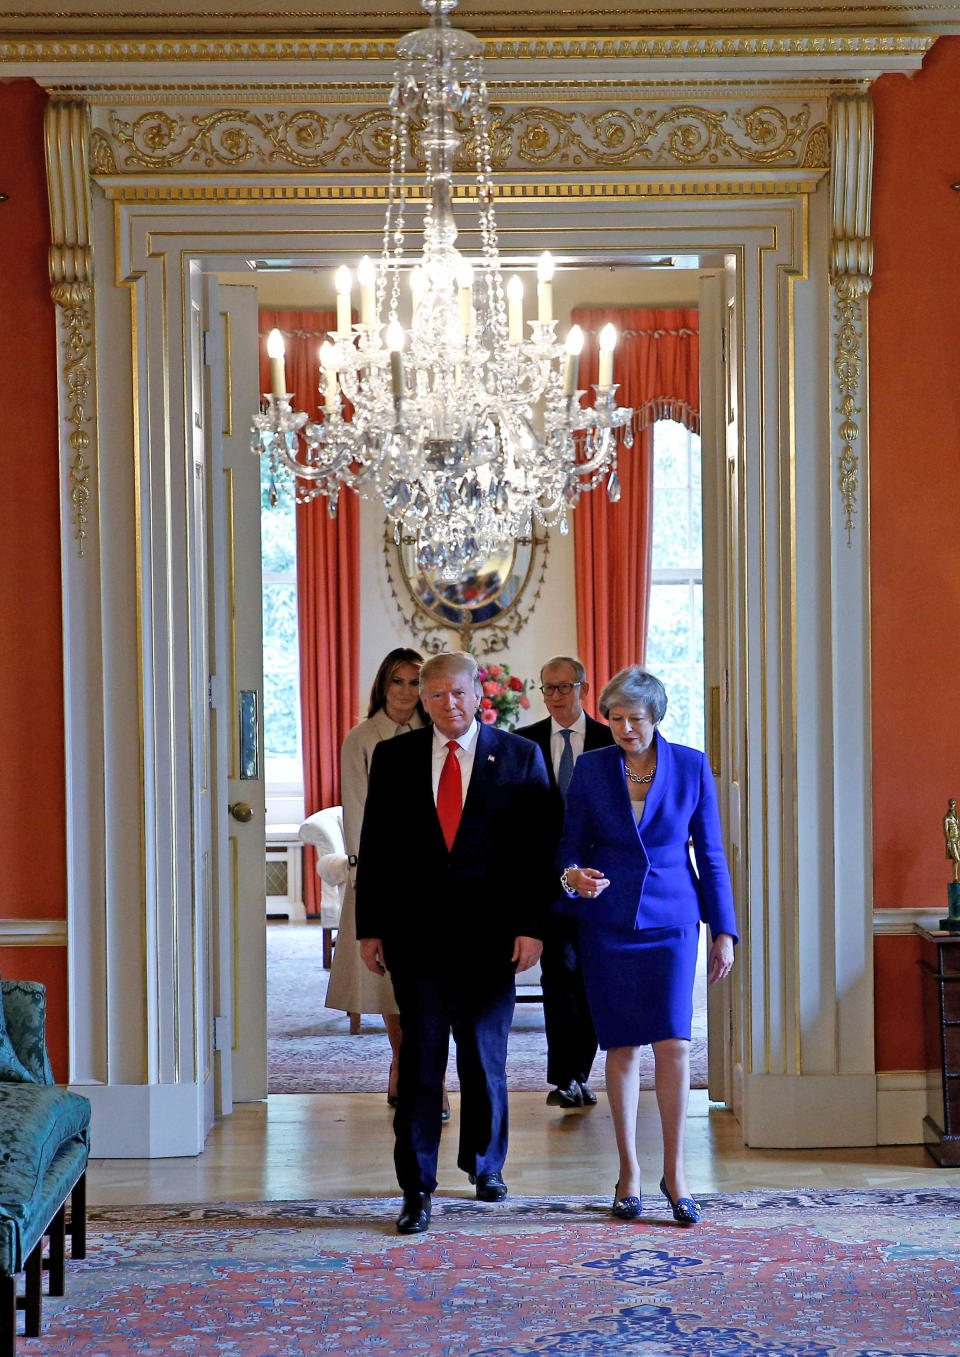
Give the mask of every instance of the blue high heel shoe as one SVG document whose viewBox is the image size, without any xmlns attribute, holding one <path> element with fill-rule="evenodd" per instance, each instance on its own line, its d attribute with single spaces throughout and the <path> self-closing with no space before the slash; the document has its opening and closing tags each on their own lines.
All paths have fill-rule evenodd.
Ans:
<svg viewBox="0 0 960 1357">
<path fill-rule="evenodd" d="M 665 1179 L 661 1177 L 660 1190 L 671 1206 L 674 1219 L 678 1224 L 687 1226 L 698 1224 L 702 1217 L 702 1206 L 691 1197 L 683 1197 L 673 1200 L 666 1186 Z"/>
<path fill-rule="evenodd" d="M 624 1197 L 617 1200 L 616 1194 L 619 1189 L 619 1179 L 615 1187 L 614 1199 L 611 1210 L 614 1217 L 621 1220 L 635 1220 L 642 1214 L 642 1195 Z"/>
</svg>

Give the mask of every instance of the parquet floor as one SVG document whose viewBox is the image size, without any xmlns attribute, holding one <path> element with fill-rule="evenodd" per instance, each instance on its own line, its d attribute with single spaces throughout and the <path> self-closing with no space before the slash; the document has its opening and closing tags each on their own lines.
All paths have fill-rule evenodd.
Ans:
<svg viewBox="0 0 960 1357">
<path fill-rule="evenodd" d="M 382 1094 L 344 1094 L 274 1095 L 265 1102 L 241 1104 L 212 1130 L 202 1156 L 182 1159 L 90 1161 L 89 1192 L 91 1204 L 119 1204 L 395 1196 L 391 1117 Z M 717 1192 L 766 1188 L 909 1188 L 957 1185 L 960 1171 L 939 1169 L 920 1146 L 819 1150 L 756 1150 L 743 1147 L 738 1123 L 728 1111 L 709 1103 L 705 1091 L 692 1094 L 688 1133 L 688 1175 L 694 1192 Z M 617 1171 L 614 1140 L 603 1094 L 596 1109 L 568 1112 L 545 1106 L 543 1093 L 511 1094 L 511 1136 L 505 1178 L 515 1192 L 536 1195 L 605 1195 L 612 1190 Z M 645 1183 L 654 1191 L 660 1173 L 658 1117 L 653 1093 L 643 1093 L 639 1137 Z M 473 1194 L 456 1163 L 457 1095 L 452 1096 L 453 1117 L 443 1136 L 439 1193 Z"/>
</svg>

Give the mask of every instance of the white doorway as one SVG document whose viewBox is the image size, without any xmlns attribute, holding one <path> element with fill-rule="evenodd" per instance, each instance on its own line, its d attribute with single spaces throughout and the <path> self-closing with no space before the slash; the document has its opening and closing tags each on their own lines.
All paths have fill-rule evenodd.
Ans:
<svg viewBox="0 0 960 1357">
<path fill-rule="evenodd" d="M 824 257 L 831 223 L 826 198 L 814 191 L 824 173 L 811 169 L 772 187 L 753 179 L 748 195 L 628 196 L 622 193 L 556 196 L 548 215 L 520 189 L 502 208 L 503 251 L 524 253 L 532 226 L 584 260 L 639 258 L 674 248 L 697 255 L 728 279 L 736 326 L 729 339 L 737 437 L 725 447 L 720 498 L 725 628 L 717 653 L 720 724 L 727 760 L 723 801 L 739 835 L 734 865 L 744 933 L 729 1064 L 746 1135 L 756 1143 L 814 1143 L 824 1131 L 818 1109 L 830 1088 L 845 1100 L 844 1135 L 868 1139 L 875 1112 L 866 886 L 851 863 L 863 838 L 867 765 L 847 758 L 843 799 L 821 785 L 830 749 L 851 749 L 867 729 L 864 654 L 853 642 L 865 629 L 864 551 L 841 552 L 827 442 L 831 399 L 825 271 L 807 269 L 813 247 Z M 181 526 L 188 502 L 184 388 L 186 276 L 194 263 L 218 273 L 265 253 L 316 261 L 319 239 L 325 266 L 370 249 L 379 235 L 378 205 L 343 195 L 315 200 L 207 202 L 120 190 L 115 203 L 98 205 L 97 258 L 116 261 L 117 288 L 103 293 L 102 320 L 130 333 L 129 299 L 136 321 L 129 360 L 101 375 L 100 405 L 134 406 L 134 422 L 102 421 L 99 451 L 101 476 L 120 493 L 121 512 L 98 523 L 97 596 L 116 602 L 110 624 L 130 641 L 101 647 L 107 670 L 99 690 L 87 667 L 68 671 L 68 719 L 74 724 L 107 692 L 133 691 L 140 702 L 149 775 L 112 727 L 106 731 L 111 783 L 106 821 L 142 843 L 140 889 L 109 892 L 109 945 L 146 957 L 142 973 L 103 964 L 97 902 L 74 873 L 70 951 L 77 1015 L 72 1066 L 100 1109 L 107 1137 L 118 1105 L 165 1128 L 165 1142 L 195 1153 L 204 1080 L 195 1025 L 219 1018 L 199 1001 L 206 983 L 198 955 L 181 944 L 204 925 L 196 907 L 191 799 L 177 794 L 190 783 L 190 711 L 208 698 L 190 685 L 190 636 L 171 600 L 188 573 Z M 65 611 L 89 612 L 88 578 L 72 568 L 65 574 Z M 846 691 L 843 728 L 812 728 L 842 678 Z M 82 749 L 68 771 L 70 798 L 84 799 Z M 813 763 L 802 752 L 825 739 L 830 747 Z M 845 947 L 823 948 L 840 928 Z M 843 878 L 843 892 L 824 887 Z"/>
</svg>

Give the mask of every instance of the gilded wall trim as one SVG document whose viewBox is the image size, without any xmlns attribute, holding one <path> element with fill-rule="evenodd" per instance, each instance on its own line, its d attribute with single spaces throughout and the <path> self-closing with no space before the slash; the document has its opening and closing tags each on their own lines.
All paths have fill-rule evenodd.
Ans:
<svg viewBox="0 0 960 1357">
<path fill-rule="evenodd" d="M 689 102 L 662 106 L 595 104 L 575 109 L 536 104 L 514 108 L 494 103 L 489 110 L 493 168 L 497 173 L 514 169 L 597 171 L 625 168 L 829 167 L 830 132 L 808 102 L 783 104 L 759 103 L 721 109 Z M 294 169 L 346 173 L 385 172 L 389 169 L 392 118 L 383 105 L 358 111 L 313 107 L 290 110 L 225 107 L 188 113 L 163 108 L 144 111 L 131 118 L 111 109 L 91 136 L 91 168 L 95 175 L 234 172 L 244 174 Z M 468 174 L 477 161 L 470 122 L 458 117 L 462 139 L 456 168 Z M 422 122 L 411 123 L 411 162 L 418 170 L 426 167 Z"/>
<path fill-rule="evenodd" d="M 640 100 L 669 101 L 765 100 L 781 106 L 806 101 L 824 105 L 831 92 L 849 92 L 861 83 L 840 68 L 832 74 L 813 72 L 809 78 L 771 75 L 753 78 L 743 72 L 729 74 L 726 78 L 690 73 L 661 78 L 563 79 L 531 78 L 513 81 L 487 78 L 489 96 L 492 103 L 527 105 L 533 100 L 553 106 L 627 103 Z M 143 111 L 152 108 L 283 107 L 298 99 L 307 108 L 374 107 L 382 109 L 388 105 L 391 83 L 367 80 L 259 79 L 249 76 L 241 82 L 210 79 L 172 83 L 148 79 L 127 82 L 83 80 L 82 95 L 94 110 L 122 108 Z M 47 78 L 41 81 L 52 98 L 76 99 L 79 86 Z"/>
<path fill-rule="evenodd" d="M 780 197 L 814 193 L 822 173 L 815 171 L 789 171 L 775 177 L 770 171 L 749 178 L 667 177 L 662 173 L 620 182 L 572 183 L 497 183 L 496 190 L 497 201 L 616 201 L 652 198 L 751 197 Z M 120 176 L 99 181 L 107 199 L 124 204 L 203 202 L 209 204 L 283 202 L 385 202 L 387 193 L 386 185 L 303 183 L 254 184 L 169 182 L 151 183 L 126 182 Z M 427 201 L 421 185 L 407 191 L 408 204 Z M 453 200 L 470 200 L 471 190 L 458 185 L 452 194 Z"/>
<path fill-rule="evenodd" d="M 93 289 L 83 284 L 60 283 L 50 290 L 58 312 L 60 390 L 61 394 L 61 417 L 71 428 L 66 438 L 73 455 L 66 469 L 74 532 L 79 557 L 84 555 L 91 495 L 91 467 L 85 456 L 91 450 L 93 407 L 92 377 L 94 358 Z"/>
<path fill-rule="evenodd" d="M 61 477 L 69 504 L 78 555 L 83 557 L 91 507 L 91 461 L 96 455 L 95 339 L 90 181 L 88 154 L 90 124 L 89 109 L 82 101 L 50 101 L 45 112 L 45 145 L 52 242 L 48 262 L 52 299 L 57 309 L 58 347 L 58 382 L 61 429 Z"/>
<path fill-rule="evenodd" d="M 608 60 L 637 61 L 779 59 L 814 60 L 824 58 L 921 58 L 936 39 L 936 34 L 824 33 L 815 30 L 806 32 L 581 36 L 573 31 L 555 36 L 482 37 L 487 60 L 587 61 Z M 394 37 L 313 37 L 251 34 L 227 38 L 204 36 L 126 37 L 59 37 L 0 40 L 0 61 L 7 63 L 180 63 L 344 61 L 392 62 L 395 54 Z"/>
<path fill-rule="evenodd" d="M 833 232 L 830 267 L 833 296 L 833 372 L 837 425 L 836 474 L 848 547 L 852 546 L 860 483 L 860 460 L 856 449 L 865 432 L 861 389 L 866 353 L 867 296 L 871 286 L 873 250 L 870 234 L 870 207 L 873 160 L 873 105 L 869 94 L 836 95 L 831 103 L 832 145 L 832 198 Z"/>
</svg>

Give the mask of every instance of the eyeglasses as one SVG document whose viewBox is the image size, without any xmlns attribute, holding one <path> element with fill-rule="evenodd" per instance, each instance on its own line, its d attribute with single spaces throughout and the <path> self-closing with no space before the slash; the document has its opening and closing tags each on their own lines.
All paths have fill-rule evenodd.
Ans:
<svg viewBox="0 0 960 1357">
<path fill-rule="evenodd" d="M 564 682 L 556 684 L 546 684 L 540 686 L 539 691 L 546 697 L 558 693 L 563 696 L 567 696 L 572 692 L 574 688 L 581 686 L 582 681 L 572 682 Z"/>
</svg>

